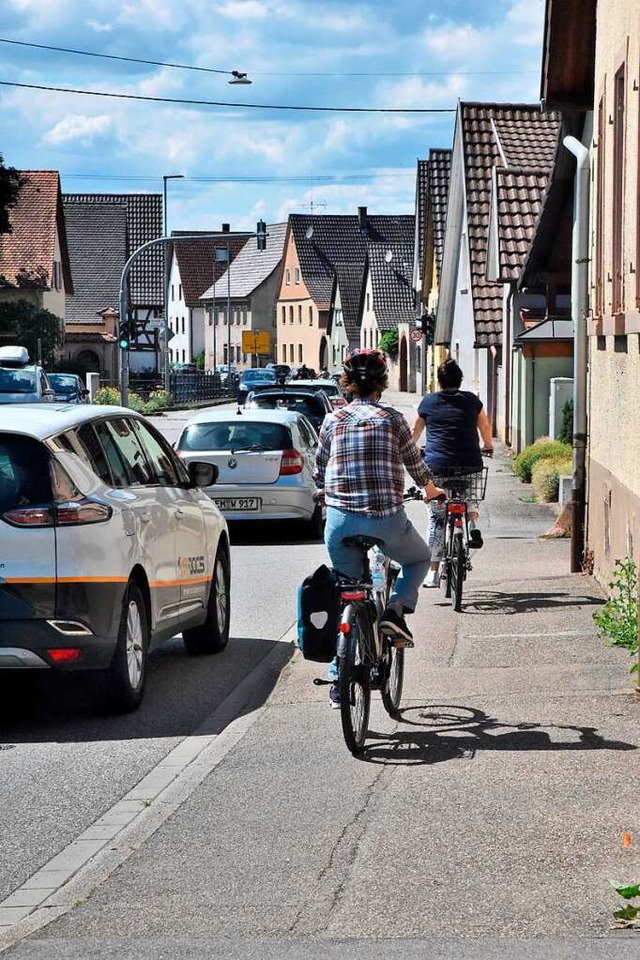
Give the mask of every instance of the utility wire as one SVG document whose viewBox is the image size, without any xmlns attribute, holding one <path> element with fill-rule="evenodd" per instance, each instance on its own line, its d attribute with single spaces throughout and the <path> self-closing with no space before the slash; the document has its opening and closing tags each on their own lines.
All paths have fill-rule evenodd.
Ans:
<svg viewBox="0 0 640 960">
<path fill-rule="evenodd" d="M 366 72 L 261 72 L 251 71 L 253 76 L 284 77 L 392 77 L 464 76 L 538 74 L 540 70 L 514 71 L 490 70 L 488 71 L 438 71 L 416 72 L 384 72 L 380 71 Z M 111 60 L 207 73 L 233 75 L 233 71 L 185 64 L 136 58 L 36 43 L 4 38 L 0 38 L 0 42 L 18 46 Z"/>
<path fill-rule="evenodd" d="M 456 108 L 390 108 L 368 107 L 336 107 L 301 105 L 263 104 L 199 100 L 184 98 L 170 98 L 61 87 L 41 84 L 31 84 L 0 80 L 0 85 L 25 89 L 39 90 L 116 99 L 197 106 L 210 106 L 217 107 L 285 111 L 299 111 L 329 113 L 388 114 L 414 114 L 419 115 L 456 113 Z"/>
<path fill-rule="evenodd" d="M 350 174 L 282 176 L 247 176 L 209 177 L 187 176 L 182 177 L 184 182 L 207 183 L 300 183 L 304 182 L 317 183 L 330 183 L 351 180 L 362 180 L 404 177 L 410 177 L 415 178 L 415 171 L 409 170 L 399 170 L 398 173 L 384 173 L 366 172 L 358 174 Z M 153 176 L 137 176 L 94 174 L 81 174 L 65 173 L 61 171 L 60 175 L 65 179 L 86 179 L 124 181 L 153 182 L 161 180 L 161 175 Z"/>
</svg>

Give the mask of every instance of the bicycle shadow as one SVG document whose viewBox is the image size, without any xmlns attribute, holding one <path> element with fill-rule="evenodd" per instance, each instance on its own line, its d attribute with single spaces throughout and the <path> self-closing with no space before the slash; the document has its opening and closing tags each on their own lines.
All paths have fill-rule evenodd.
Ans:
<svg viewBox="0 0 640 960">
<path fill-rule="evenodd" d="M 498 613 L 512 615 L 528 612 L 597 605 L 602 605 L 603 599 L 584 595 L 572 596 L 560 591 L 556 592 L 534 592 L 517 594 L 498 591 L 472 591 L 464 596 L 463 600 L 462 613 L 476 615 Z M 437 604 L 441 606 L 447 606 L 450 602 L 445 600 Z"/>
<path fill-rule="evenodd" d="M 630 751 L 638 749 L 635 744 L 603 738 L 595 727 L 565 724 L 541 724 L 530 722 L 511 724 L 489 716 L 482 711 L 458 705 L 434 705 L 403 708 L 393 719 L 410 730 L 399 728 L 388 734 L 368 730 L 368 739 L 378 741 L 367 745 L 358 759 L 371 763 L 391 765 L 431 765 L 451 760 L 471 760 L 480 750 L 542 752 L 597 750 Z M 573 738 L 553 739 L 549 731 L 570 731 Z"/>
</svg>

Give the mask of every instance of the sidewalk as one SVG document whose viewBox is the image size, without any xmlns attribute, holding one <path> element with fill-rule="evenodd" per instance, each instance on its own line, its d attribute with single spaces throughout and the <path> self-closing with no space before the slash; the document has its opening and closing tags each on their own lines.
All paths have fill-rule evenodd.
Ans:
<svg viewBox="0 0 640 960">
<path fill-rule="evenodd" d="M 597 640 L 591 616 L 603 596 L 592 578 L 569 574 L 569 541 L 538 539 L 553 523 L 553 508 L 521 501 L 529 492 L 512 477 L 508 460 L 494 460 L 481 523 L 486 547 L 477 553 L 459 615 L 438 590 L 425 590 L 412 624 L 417 648 L 409 652 L 401 721 L 389 720 L 376 697 L 372 705 L 370 745 L 361 761 L 350 758 L 342 740 L 339 715 L 327 707 L 327 689 L 311 683 L 323 670 L 295 655 L 263 711 L 234 748 L 167 822 L 85 901 L 8 954 L 11 958 L 184 956 L 228 957 L 489 958 L 631 958 L 640 948 L 637 936 L 610 931 L 611 912 L 621 906 L 607 879 L 640 880 L 640 805 L 637 788 L 640 706 L 634 702 L 628 655 Z M 415 503 L 411 513 L 422 525 L 425 512 Z M 630 848 L 621 844 L 626 830 L 633 836 Z"/>
</svg>

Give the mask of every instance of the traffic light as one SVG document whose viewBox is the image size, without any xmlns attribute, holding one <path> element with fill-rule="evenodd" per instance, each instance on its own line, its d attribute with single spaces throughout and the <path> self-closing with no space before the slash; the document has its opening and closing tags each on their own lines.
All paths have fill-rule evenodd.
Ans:
<svg viewBox="0 0 640 960">
<path fill-rule="evenodd" d="M 266 249 L 267 241 L 266 223 L 262 219 L 257 222 L 256 235 L 257 233 L 257 249 L 262 251 Z"/>
<path fill-rule="evenodd" d="M 119 329 L 118 333 L 119 339 L 119 348 L 123 350 L 128 350 L 130 347 L 130 325 L 128 321 L 121 321 L 119 324 Z"/>
<path fill-rule="evenodd" d="M 436 319 L 434 315 L 430 314 L 425 314 L 419 318 L 418 324 L 423 333 L 426 345 L 431 345 L 434 343 L 435 327 Z"/>
</svg>

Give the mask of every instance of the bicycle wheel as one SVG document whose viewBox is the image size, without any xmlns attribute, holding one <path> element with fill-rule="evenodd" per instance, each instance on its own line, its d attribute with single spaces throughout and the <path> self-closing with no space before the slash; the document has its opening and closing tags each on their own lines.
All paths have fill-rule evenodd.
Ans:
<svg viewBox="0 0 640 960">
<path fill-rule="evenodd" d="M 370 705 L 370 661 L 371 637 L 370 626 L 366 612 L 363 608 L 357 608 L 351 623 L 351 629 L 346 638 L 346 655 L 339 656 L 339 678 L 340 710 L 343 734 L 347 747 L 354 756 L 360 754 L 364 748 L 368 724 Z"/>
<path fill-rule="evenodd" d="M 453 608 L 456 612 L 460 612 L 462 603 L 463 583 L 465 571 L 465 561 L 463 540 L 461 531 L 454 533 L 451 565 L 450 563 L 451 581 L 451 592 Z"/>
<path fill-rule="evenodd" d="M 381 691 L 382 700 L 386 711 L 391 717 L 397 714 L 402 694 L 404 674 L 404 649 L 387 644 L 388 670 L 386 679 Z"/>
<path fill-rule="evenodd" d="M 445 542 L 443 558 L 443 570 L 441 576 L 445 598 L 450 599 L 452 590 L 452 581 L 451 577 L 452 565 L 453 535 L 453 529 L 451 523 L 448 522 L 445 534 Z"/>
</svg>

